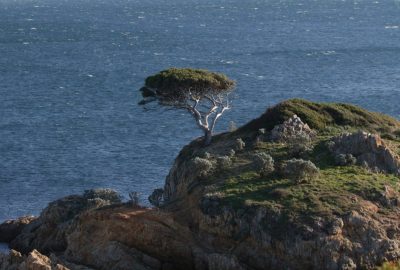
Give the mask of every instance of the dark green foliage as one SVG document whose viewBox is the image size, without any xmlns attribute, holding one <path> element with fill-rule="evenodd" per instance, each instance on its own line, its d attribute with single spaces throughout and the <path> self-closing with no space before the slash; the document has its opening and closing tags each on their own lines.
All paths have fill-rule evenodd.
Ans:
<svg viewBox="0 0 400 270">
<path fill-rule="evenodd" d="M 145 81 L 145 88 L 156 89 L 157 95 L 166 98 L 181 98 L 185 96 L 186 92 L 190 90 L 192 93 L 200 96 L 211 91 L 214 91 L 218 93 L 229 91 L 233 89 L 236 83 L 223 74 L 208 71 L 200 69 L 182 68 L 170 68 L 148 77 Z M 143 96 L 144 97 L 148 96 L 149 91 L 141 91 Z"/>
<path fill-rule="evenodd" d="M 338 154 L 336 155 L 335 156 L 335 160 L 336 164 L 341 166 L 350 165 L 355 165 L 357 161 L 357 160 L 353 155 L 349 154 Z"/>
<path fill-rule="evenodd" d="M 280 124 L 295 114 L 298 116 L 313 129 L 321 131 L 331 126 L 348 127 L 363 129 L 372 132 L 377 132 L 381 134 L 386 133 L 392 133 L 400 128 L 400 122 L 389 116 L 374 112 L 370 112 L 354 105 L 338 103 L 317 103 L 300 99 L 293 99 L 282 102 L 275 106 L 270 108 L 260 117 L 243 126 L 239 131 L 255 131 L 264 128 L 271 131 L 275 125 Z"/>
</svg>

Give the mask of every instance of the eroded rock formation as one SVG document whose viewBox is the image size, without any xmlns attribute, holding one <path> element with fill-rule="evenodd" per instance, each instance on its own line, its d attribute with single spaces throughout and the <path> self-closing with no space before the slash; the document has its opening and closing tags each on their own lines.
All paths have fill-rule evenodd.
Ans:
<svg viewBox="0 0 400 270">
<path fill-rule="evenodd" d="M 372 134 L 360 131 L 355 133 L 349 133 L 343 134 L 332 139 L 333 143 L 329 149 L 337 155 L 347 155 L 349 154 L 355 157 L 357 161 L 360 165 L 364 165 L 374 170 L 389 173 L 394 173 L 400 176 L 400 157 L 390 150 L 378 134 Z"/>
<path fill-rule="evenodd" d="M 36 219 L 36 217 L 31 216 L 27 216 L 25 217 L 21 217 L 15 220 L 10 220 L 3 222 L 5 223 L 0 224 L 0 242 L 9 242 L 11 241 L 19 235 L 24 227 Z"/>
<path fill-rule="evenodd" d="M 93 209 L 112 204 L 118 204 L 120 200 L 116 192 L 108 189 L 99 189 L 85 192 L 82 196 L 76 195 L 68 196 L 51 203 L 45 208 L 37 219 L 29 219 L 26 223 L 19 227 L 20 233 L 14 237 L 6 232 L 0 233 L 0 238 L 8 235 L 13 239 L 5 242 L 10 242 L 10 247 L 21 252 L 26 253 L 34 249 L 39 249 L 43 253 L 64 251 L 67 245 L 66 236 L 68 229 L 76 216 L 86 210 Z M 6 223 L 14 223 L 10 221 Z"/>
<path fill-rule="evenodd" d="M 288 119 L 281 124 L 275 126 L 272 130 L 270 134 L 270 139 L 273 141 L 283 142 L 300 141 L 298 140 L 310 141 L 315 135 L 315 131 L 314 131 L 296 115 L 294 115 Z"/>
<path fill-rule="evenodd" d="M 23 255 L 15 250 L 11 250 L 8 255 L 0 254 L 0 270 L 69 270 L 71 269 L 59 263 L 59 261 L 53 254 L 52 259 L 42 254 L 36 250 L 31 251 L 27 256 Z M 85 270 L 85 268 L 74 267 L 73 270 L 79 270 L 77 269 Z M 88 270 L 90 268 L 86 268 Z"/>
</svg>

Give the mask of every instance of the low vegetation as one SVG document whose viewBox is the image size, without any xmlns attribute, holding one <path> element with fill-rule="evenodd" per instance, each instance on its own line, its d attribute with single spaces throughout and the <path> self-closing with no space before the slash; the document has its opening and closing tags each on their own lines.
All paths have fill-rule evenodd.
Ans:
<svg viewBox="0 0 400 270">
<path fill-rule="evenodd" d="M 273 158 L 269 155 L 263 152 L 258 152 L 253 155 L 253 162 L 255 171 L 259 173 L 260 175 L 265 176 L 266 176 L 270 174 L 274 171 L 274 162 Z"/>
<path fill-rule="evenodd" d="M 318 178 L 319 173 L 319 169 L 315 166 L 315 164 L 308 160 L 298 159 L 290 159 L 284 163 L 283 175 L 294 182 L 298 184 L 303 183 L 309 183 Z"/>
<path fill-rule="evenodd" d="M 300 99 L 292 99 L 283 102 L 269 109 L 260 117 L 250 122 L 246 125 L 240 128 L 241 131 L 251 131 L 258 130 L 263 128 L 269 131 L 276 125 L 281 123 L 293 115 L 297 115 L 312 128 L 320 132 L 335 133 L 339 133 L 344 129 L 362 129 L 370 132 L 379 133 L 384 137 L 400 140 L 400 122 L 389 116 L 379 113 L 371 112 L 354 105 L 338 103 L 317 103 Z"/>
<path fill-rule="evenodd" d="M 388 185 L 400 193 L 399 177 L 393 174 L 386 174 L 372 171 L 367 168 L 357 165 L 352 155 L 334 156 L 329 149 L 329 142 L 332 137 L 344 132 L 356 131 L 360 129 L 378 133 L 382 136 L 386 136 L 385 142 L 393 152 L 400 153 L 400 144 L 397 131 L 400 127 L 400 122 L 388 116 L 377 113 L 369 112 L 353 105 L 341 104 L 315 103 L 297 99 L 287 101 L 267 110 L 264 115 L 236 131 L 217 136 L 213 147 L 219 151 L 230 144 L 237 151 L 229 164 L 229 170 L 218 170 L 208 177 L 207 183 L 216 186 L 215 191 L 221 194 L 222 202 L 235 208 L 240 208 L 250 205 L 262 205 L 279 208 L 291 216 L 301 218 L 309 218 L 315 215 L 322 216 L 329 216 L 341 214 L 363 207 L 363 203 L 369 201 L 380 203 L 380 197 Z M 268 135 L 274 126 L 293 116 L 297 114 L 303 122 L 307 124 L 318 133 L 307 145 L 299 158 L 299 151 L 293 151 L 293 144 L 268 140 Z"/>
<path fill-rule="evenodd" d="M 400 270 L 400 262 L 394 263 L 396 262 L 387 262 L 382 265 L 382 266 L 377 268 L 377 270 Z"/>
</svg>

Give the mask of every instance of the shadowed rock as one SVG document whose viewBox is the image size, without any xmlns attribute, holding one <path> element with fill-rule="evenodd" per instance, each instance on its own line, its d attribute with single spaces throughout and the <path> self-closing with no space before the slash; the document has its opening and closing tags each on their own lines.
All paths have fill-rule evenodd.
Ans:
<svg viewBox="0 0 400 270">
<path fill-rule="evenodd" d="M 28 224 L 23 226 L 20 234 L 11 241 L 10 247 L 24 253 L 27 253 L 36 248 L 45 253 L 49 252 L 62 251 L 66 250 L 66 241 L 65 236 L 67 230 L 72 223 L 74 218 L 79 214 L 90 209 L 93 209 L 112 204 L 121 202 L 118 195 L 115 191 L 108 189 L 98 189 L 86 191 L 83 196 L 77 195 L 71 195 L 50 203 L 48 207 L 43 210 L 39 217 Z"/>
<path fill-rule="evenodd" d="M 21 233 L 24 227 L 36 219 L 36 217 L 31 216 L 27 216 L 25 217 L 21 217 L 15 220 L 8 220 L 1 224 L 0 225 L 0 242 L 4 242 L 8 243 L 11 241 Z"/>
</svg>

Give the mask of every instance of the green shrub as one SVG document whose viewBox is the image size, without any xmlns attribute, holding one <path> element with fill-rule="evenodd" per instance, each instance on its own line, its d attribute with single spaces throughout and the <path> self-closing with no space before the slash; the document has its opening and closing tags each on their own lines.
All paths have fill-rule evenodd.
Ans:
<svg viewBox="0 0 400 270">
<path fill-rule="evenodd" d="M 376 132 L 380 134 L 387 133 L 392 133 L 396 130 L 400 130 L 400 122 L 392 117 L 379 113 L 371 112 L 351 104 L 335 103 L 318 103 L 300 99 L 290 99 L 270 108 L 260 117 L 250 122 L 239 129 L 239 131 L 256 131 L 264 127 L 268 131 L 272 130 L 275 126 L 282 123 L 294 115 L 298 116 L 313 129 L 317 130 L 323 130 L 330 126 L 339 127 L 345 127 L 350 126 L 356 128 L 367 130 L 370 132 Z"/>
<path fill-rule="evenodd" d="M 339 154 L 335 155 L 335 160 L 336 164 L 342 166 L 349 165 L 353 165 L 357 163 L 357 159 L 351 154 Z"/>
<path fill-rule="evenodd" d="M 212 169 L 213 169 L 213 165 L 211 161 L 207 159 L 198 157 L 195 157 L 191 162 L 191 171 L 195 174 L 201 176 L 207 176 Z"/>
<path fill-rule="evenodd" d="M 223 74 L 200 69 L 184 68 L 169 68 L 146 78 L 145 83 L 145 87 L 153 89 L 157 89 L 159 95 L 166 97 L 167 96 L 177 98 L 188 89 L 192 89 L 192 91 L 201 94 L 210 90 L 211 89 L 218 92 L 223 91 L 229 91 L 235 87 L 235 82 Z"/>
<path fill-rule="evenodd" d="M 288 178 L 296 183 L 310 182 L 315 179 L 319 176 L 319 170 L 315 165 L 315 164 L 308 160 L 296 159 L 287 160 L 284 166 L 284 176 Z"/>
<path fill-rule="evenodd" d="M 259 153 L 255 153 L 253 156 L 253 163 L 256 171 L 262 175 L 264 176 L 269 174 L 273 172 L 274 170 L 274 161 L 272 157 L 265 153 L 261 152 Z"/>
<path fill-rule="evenodd" d="M 217 157 L 217 163 L 219 168 L 221 169 L 225 169 L 231 166 L 232 165 L 232 161 L 230 157 L 228 156 L 219 156 L 221 157 Z"/>
</svg>

